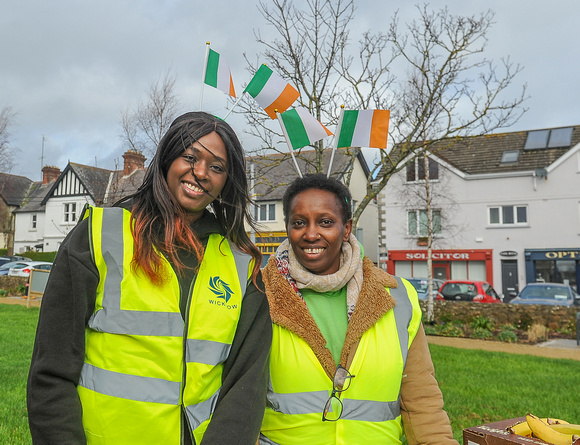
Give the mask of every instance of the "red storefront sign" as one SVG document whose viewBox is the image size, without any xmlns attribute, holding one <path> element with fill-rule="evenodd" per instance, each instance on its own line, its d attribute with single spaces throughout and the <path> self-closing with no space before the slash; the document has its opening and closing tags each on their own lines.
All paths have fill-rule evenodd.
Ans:
<svg viewBox="0 0 580 445">
<path fill-rule="evenodd" d="M 487 281 L 493 285 L 493 274 L 492 249 L 474 249 L 472 250 L 432 250 L 432 258 L 433 262 L 443 262 L 462 261 L 466 262 L 473 261 L 481 261 L 485 262 Z M 395 263 L 398 261 L 412 261 L 422 262 L 427 261 L 427 250 L 389 250 L 388 254 L 387 265 L 387 272 L 394 274 L 396 271 Z"/>
</svg>

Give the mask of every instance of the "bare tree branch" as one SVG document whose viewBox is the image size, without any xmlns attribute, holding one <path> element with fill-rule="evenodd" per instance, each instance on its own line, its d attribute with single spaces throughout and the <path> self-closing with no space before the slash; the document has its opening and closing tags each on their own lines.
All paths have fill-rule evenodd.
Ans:
<svg viewBox="0 0 580 445">
<path fill-rule="evenodd" d="M 176 116 L 179 103 L 174 91 L 176 77 L 168 70 L 163 78 L 150 84 L 146 101 L 140 101 L 135 110 L 127 109 L 121 113 L 122 140 L 126 148 L 139 151 L 150 159 L 152 158 L 162 137 Z"/>
<path fill-rule="evenodd" d="M 328 128 L 336 125 L 341 104 L 350 109 L 390 109 L 389 145 L 392 151 L 380 150 L 367 183 L 367 194 L 355 210 L 353 218 L 355 224 L 366 207 L 386 185 L 392 176 L 421 150 L 425 150 L 444 139 L 481 135 L 513 125 L 525 111 L 526 85 L 513 97 L 505 97 L 523 68 L 506 58 L 495 63 L 484 57 L 488 34 L 493 24 L 494 13 L 489 11 L 469 16 L 454 15 L 446 8 L 432 12 L 427 5 L 417 6 L 417 18 L 401 27 L 397 13 L 384 31 L 362 33 L 356 49 L 352 48 L 349 32 L 355 11 L 355 0 L 305 0 L 302 10 L 289 0 L 261 0 L 258 7 L 265 21 L 278 34 L 276 39 L 255 30 L 255 37 L 263 49 L 253 64 L 246 56 L 247 68 L 252 74 L 263 61 L 300 91 L 299 103 Z M 247 119 L 249 132 L 263 142 L 260 154 L 285 151 L 276 147 L 285 143 L 281 133 L 251 99 L 245 99 L 239 109 Z M 312 146 L 318 152 L 314 162 L 317 171 L 324 171 L 322 151 L 329 148 L 319 142 Z"/>
<path fill-rule="evenodd" d="M 11 109 L 13 108 L 6 106 L 0 112 L 0 172 L 9 172 L 14 166 L 14 153 L 15 149 L 11 146 L 11 139 L 10 128 L 14 123 L 17 114 Z"/>
</svg>

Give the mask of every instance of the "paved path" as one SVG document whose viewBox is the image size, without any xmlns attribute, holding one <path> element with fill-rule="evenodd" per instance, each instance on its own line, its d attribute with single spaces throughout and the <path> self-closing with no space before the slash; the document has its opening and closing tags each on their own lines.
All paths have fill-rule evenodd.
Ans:
<svg viewBox="0 0 580 445">
<path fill-rule="evenodd" d="M 576 340 L 552 340 L 536 345 L 527 345 L 493 341 L 471 339 L 465 338 L 434 336 L 427 336 L 429 344 L 433 344 L 460 348 L 465 349 L 477 349 L 489 351 L 505 352 L 509 353 L 549 357 L 550 358 L 563 358 L 576 360 L 580 360 L 580 346 L 577 345 Z"/>
<path fill-rule="evenodd" d="M 0 303 L 3 304 L 14 304 L 27 305 L 27 299 L 23 299 L 22 297 L 18 296 L 16 297 L 0 297 Z M 40 307 L 41 299 L 31 299 L 30 302 L 30 306 Z"/>
</svg>

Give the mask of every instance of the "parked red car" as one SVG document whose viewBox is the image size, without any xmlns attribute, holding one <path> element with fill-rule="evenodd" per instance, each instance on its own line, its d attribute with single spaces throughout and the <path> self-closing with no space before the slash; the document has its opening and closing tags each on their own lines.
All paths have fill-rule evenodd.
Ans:
<svg viewBox="0 0 580 445">
<path fill-rule="evenodd" d="M 462 280 L 448 280 L 440 288 L 437 295 L 437 300 L 459 301 L 463 301 L 487 303 L 501 303 L 502 301 L 500 297 L 490 284 L 484 281 Z"/>
</svg>

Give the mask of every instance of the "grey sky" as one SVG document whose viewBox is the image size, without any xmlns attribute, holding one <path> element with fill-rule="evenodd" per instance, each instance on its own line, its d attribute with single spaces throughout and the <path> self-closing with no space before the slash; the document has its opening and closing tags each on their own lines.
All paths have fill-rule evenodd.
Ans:
<svg viewBox="0 0 580 445">
<path fill-rule="evenodd" d="M 214 0 L 210 2 L 175 0 L 2 0 L 0 5 L 0 108 L 10 105 L 17 114 L 16 124 L 12 129 L 12 145 L 19 149 L 18 162 L 12 173 L 40 180 L 42 141 L 44 135 L 44 165 L 54 165 L 63 169 L 69 161 L 112 169 L 121 158 L 123 150 L 120 143 L 120 112 L 144 98 L 149 85 L 170 70 L 177 76 L 176 91 L 183 110 L 198 110 L 201 79 L 206 41 L 226 58 L 231 66 L 237 91 L 241 93 L 241 85 L 249 80 L 243 57 L 244 51 L 253 60 L 261 49 L 254 40 L 253 29 L 268 30 L 253 1 Z M 577 78 L 580 66 L 580 52 L 576 39 L 580 3 L 575 0 L 489 0 L 483 1 L 437 0 L 429 3 L 433 9 L 448 5 L 452 13 L 473 14 L 489 9 L 495 12 L 495 23 L 489 36 L 487 56 L 494 59 L 507 56 L 524 67 L 516 84 L 527 83 L 530 98 L 525 105 L 530 109 L 510 131 L 580 124 L 580 89 Z M 415 14 L 414 2 L 387 0 L 359 0 L 351 37 L 355 40 L 364 29 L 383 30 L 397 8 L 403 20 Z M 225 115 L 226 95 L 207 86 L 204 90 L 203 108 L 218 115 Z M 244 137 L 242 122 L 231 119 L 244 144 L 251 143 Z"/>
</svg>

